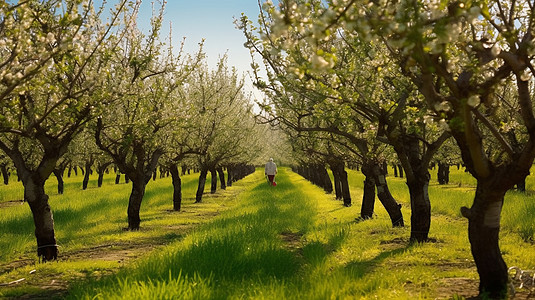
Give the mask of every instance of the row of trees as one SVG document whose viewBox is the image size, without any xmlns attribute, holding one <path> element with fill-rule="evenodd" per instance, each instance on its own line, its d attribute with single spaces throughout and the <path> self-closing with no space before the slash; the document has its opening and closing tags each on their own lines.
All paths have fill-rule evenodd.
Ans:
<svg viewBox="0 0 535 300">
<path fill-rule="evenodd" d="M 535 122 L 533 102 L 535 69 L 533 65 L 535 13 L 534 2 L 520 0 L 504 1 L 375 1 L 343 0 L 339 1 L 291 0 L 275 5 L 269 1 L 263 3 L 257 27 L 244 15 L 237 23 L 247 38 L 246 46 L 252 50 L 256 85 L 266 93 L 266 101 L 261 104 L 266 122 L 279 124 L 298 141 L 293 145 L 298 151 L 321 158 L 325 164 L 330 156 L 346 161 L 358 161 L 366 178 L 363 200 L 363 213 L 368 212 L 375 190 L 390 216 L 394 226 L 404 226 L 399 207 L 388 191 L 383 165 L 391 148 L 395 152 L 405 172 L 411 203 L 411 241 L 427 241 L 431 219 L 431 203 L 428 193 L 430 163 L 447 152 L 437 155 L 452 136 L 464 165 L 478 182 L 472 208 L 462 207 L 461 212 L 469 221 L 468 234 L 474 259 L 480 278 L 480 294 L 495 298 L 505 298 L 507 291 L 507 269 L 499 248 L 500 215 L 505 193 L 528 175 L 535 156 Z M 254 59 L 261 58 L 263 68 Z"/>
<path fill-rule="evenodd" d="M 17 3 L 0 3 L 0 115 L 0 150 L 5 154 L 0 159 L 10 158 L 24 187 L 24 199 L 30 206 L 34 220 L 38 256 L 44 261 L 55 259 L 57 254 L 53 215 L 43 186 L 52 173 L 60 180 L 66 168 L 76 161 L 86 169 L 84 183 L 86 187 L 90 168 L 96 164 L 98 173 L 113 165 L 133 183 L 128 205 L 128 230 L 138 230 L 140 223 L 139 212 L 146 186 L 160 164 L 173 175 L 175 209 L 180 209 L 181 193 L 178 166 L 186 159 L 202 171 L 196 201 L 201 201 L 206 171 L 228 169 L 241 176 L 244 162 L 250 161 L 258 148 L 257 137 L 248 97 L 243 91 L 243 81 L 235 70 L 227 67 L 226 58 L 222 57 L 214 69 L 208 67 L 201 46 L 195 55 L 186 54 L 169 39 L 163 41 L 160 36 L 164 4 L 152 14 L 149 33 L 141 32 L 137 26 L 137 13 L 141 1 L 120 0 L 111 10 L 105 5 L 95 8 L 92 1 L 76 0 L 30 0 Z"/>
</svg>

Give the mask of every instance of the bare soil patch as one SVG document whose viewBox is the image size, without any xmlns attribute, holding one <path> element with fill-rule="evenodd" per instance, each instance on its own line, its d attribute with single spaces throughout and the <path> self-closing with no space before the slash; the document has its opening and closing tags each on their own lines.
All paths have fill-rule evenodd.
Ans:
<svg viewBox="0 0 535 300">
<path fill-rule="evenodd" d="M 280 234 L 281 241 L 282 240 L 283 241 L 286 247 L 290 250 L 296 250 L 302 248 L 302 241 L 301 243 L 302 234 L 298 233 L 288 232 L 284 232 Z"/>
<path fill-rule="evenodd" d="M 24 203 L 24 200 L 9 200 L 11 201 L 0 202 L 0 209 L 16 206 L 25 204 Z"/>
</svg>

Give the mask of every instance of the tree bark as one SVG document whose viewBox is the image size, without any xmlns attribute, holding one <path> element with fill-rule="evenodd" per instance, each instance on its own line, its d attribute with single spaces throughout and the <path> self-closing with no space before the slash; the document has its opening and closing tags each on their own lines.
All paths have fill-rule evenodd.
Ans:
<svg viewBox="0 0 535 300">
<path fill-rule="evenodd" d="M 215 168 L 211 168 L 213 169 L 210 169 L 211 177 L 211 194 L 212 194 L 216 193 L 217 187 L 217 173 Z"/>
<path fill-rule="evenodd" d="M 363 196 L 361 210 L 361 218 L 365 220 L 373 218 L 375 199 L 375 182 L 372 176 L 366 176 L 365 178 L 363 192 Z"/>
<path fill-rule="evenodd" d="M 115 180 L 115 184 L 119 184 L 120 182 L 120 177 L 121 177 L 120 173 L 117 173 L 116 176 Z"/>
<path fill-rule="evenodd" d="M 202 201 L 202 196 L 203 194 L 206 181 L 206 178 L 208 170 L 204 168 L 200 170 L 200 172 L 198 184 L 198 188 L 196 194 L 196 199 L 195 203 L 201 203 Z"/>
<path fill-rule="evenodd" d="M 97 185 L 99 188 L 102 187 L 104 174 L 107 170 L 108 166 L 112 163 L 110 162 L 109 162 L 98 166 L 97 169 L 98 176 Z"/>
<path fill-rule="evenodd" d="M 33 174 L 28 176 L 23 180 L 24 186 L 24 199 L 29 205 L 32 212 L 35 228 L 35 234 L 37 241 L 38 250 L 37 251 L 38 255 L 42 260 L 44 262 L 57 259 L 58 253 L 55 236 L 53 215 L 48 201 L 49 197 L 46 195 L 44 187 L 45 181 L 43 180 L 35 180 L 34 178 L 39 176 Z"/>
<path fill-rule="evenodd" d="M 480 283 L 479 287 L 480 295 L 485 295 L 492 299 L 505 299 L 507 294 L 507 287 L 508 277 L 507 266 L 502 257 L 499 245 L 500 215 L 506 190 L 500 188 L 498 184 L 494 184 L 495 180 L 478 180 L 474 202 L 470 209 L 464 207 L 461 209 L 462 215 L 469 219 L 468 233 L 471 249 L 480 278 Z"/>
<path fill-rule="evenodd" d="M 218 168 L 217 167 L 217 171 L 220 181 L 220 187 L 223 191 L 224 190 L 226 189 L 226 185 L 224 172 L 222 167 Z"/>
<path fill-rule="evenodd" d="M 520 180 L 520 181 L 516 183 L 517 191 L 522 192 L 526 192 L 526 178 L 529 174 L 525 176 Z"/>
<path fill-rule="evenodd" d="M 63 172 L 62 171 L 58 169 L 54 169 L 53 173 L 55 176 L 57 180 L 58 186 L 57 184 L 57 188 L 58 194 L 63 194 L 64 192 L 64 182 L 62 178 L 63 174 Z"/>
<path fill-rule="evenodd" d="M 324 165 L 321 165 L 319 169 L 319 174 L 321 178 L 322 184 L 322 186 L 325 192 L 330 194 L 331 193 L 333 192 L 333 187 L 332 182 L 328 173 Z"/>
<path fill-rule="evenodd" d="M 172 164 L 169 168 L 171 175 L 172 179 L 173 191 L 173 210 L 176 211 L 180 211 L 181 209 L 182 194 L 181 187 L 181 180 L 177 164 Z"/>
<path fill-rule="evenodd" d="M 330 166 L 333 176 L 334 185 L 335 197 L 338 201 L 339 200 L 343 199 L 342 194 L 342 186 L 339 172 L 335 166 L 332 165 Z"/>
<path fill-rule="evenodd" d="M 91 173 L 91 168 L 94 162 L 95 161 L 91 158 L 90 158 L 85 161 L 85 171 L 84 175 L 83 184 L 82 186 L 83 190 L 86 190 L 88 185 L 90 173 Z"/>
<path fill-rule="evenodd" d="M 431 206 L 428 193 L 429 179 L 429 175 L 426 170 L 427 175 L 415 173 L 419 175 L 413 180 L 407 180 L 407 183 L 409 190 L 411 205 L 411 231 L 410 242 L 427 242 L 431 221 Z"/>
<path fill-rule="evenodd" d="M 438 164 L 437 179 L 437 180 L 440 185 L 447 184 L 449 183 L 449 165 L 444 163 L 439 162 Z"/>
<path fill-rule="evenodd" d="M 3 163 L 0 167 L 0 171 L 1 171 L 3 177 L 3 181 L 5 185 L 8 185 L 9 181 L 9 177 L 10 175 L 6 165 L 4 164 Z"/>
<path fill-rule="evenodd" d="M 232 166 L 228 166 L 227 169 L 227 186 L 232 186 L 233 178 L 233 168 Z"/>
<path fill-rule="evenodd" d="M 389 190 L 387 182 L 383 171 L 378 163 L 371 161 L 369 161 L 364 163 L 363 162 L 362 171 L 365 176 L 371 176 L 376 184 L 377 192 L 377 196 L 389 215 L 390 216 L 393 227 L 403 227 L 404 225 L 403 216 L 401 210 L 401 205 L 397 203 L 391 194 Z"/>
<path fill-rule="evenodd" d="M 349 186 L 348 181 L 348 176 L 346 171 L 345 170 L 343 165 L 339 165 L 339 173 L 341 185 L 342 192 L 343 204 L 345 207 L 349 207 L 353 204 L 352 203 Z"/>
<path fill-rule="evenodd" d="M 139 230 L 140 224 L 140 210 L 142 201 L 144 196 L 146 184 L 144 180 L 138 180 L 140 179 L 132 181 L 132 190 L 131 194 L 129 198 L 129 203 L 127 211 L 128 217 L 128 229 L 134 231 Z"/>
</svg>

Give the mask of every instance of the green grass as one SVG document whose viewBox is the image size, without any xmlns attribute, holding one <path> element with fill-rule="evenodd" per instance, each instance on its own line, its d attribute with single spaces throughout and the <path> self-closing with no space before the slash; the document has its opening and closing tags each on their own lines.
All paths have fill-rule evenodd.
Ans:
<svg viewBox="0 0 535 300">
<path fill-rule="evenodd" d="M 110 182 L 101 189 L 74 190 L 72 195 L 52 196 L 51 201 L 56 217 L 56 228 L 63 254 L 73 254 L 72 258 L 49 264 L 32 264 L 0 275 L 0 283 L 27 276 L 28 284 L 13 288 L 0 288 L 0 296 L 43 295 L 38 285 L 47 285 L 53 277 L 60 282 L 77 282 L 66 286 L 68 293 L 48 295 L 76 299 L 422 299 L 446 298 L 476 295 L 478 279 L 467 236 L 467 220 L 460 216 L 459 207 L 471 204 L 474 191 L 469 175 L 452 167 L 452 177 L 459 181 L 444 187 L 432 182 L 429 190 L 433 212 L 430 236 L 435 242 L 409 245 L 410 225 L 409 197 L 404 179 L 389 177 L 389 185 L 392 193 L 402 205 L 406 228 L 393 228 L 386 212 L 377 200 L 374 219 L 358 222 L 364 177 L 358 171 L 348 171 L 354 206 L 348 208 L 288 169 L 280 168 L 276 187 L 267 186 L 261 169 L 240 181 L 226 191 L 205 196 L 205 203 L 193 204 L 197 175 L 184 176 L 184 213 L 171 213 L 170 182 L 167 178 L 150 183 L 142 209 L 142 229 L 138 232 L 124 232 L 120 229 L 126 225 L 126 203 L 129 190 L 127 185 L 115 186 Z M 530 201 L 530 197 L 513 191 L 507 194 L 502 215 L 501 247 L 506 263 L 528 269 L 535 269 L 535 249 L 529 234 L 533 227 L 532 217 L 535 210 Z M 25 249 L 22 257 L 32 257 L 35 245 L 31 235 L 31 222 L 15 217 L 8 228 L 0 221 L 0 233 L 6 228 L 12 229 L 10 241 L 1 241 L 3 249 Z M 88 250 L 103 245 L 136 259 L 95 260 L 97 252 Z M 37 270 L 33 278 L 26 274 L 33 269 Z M 533 188 L 535 183 L 530 179 L 527 189 Z M 124 245 L 139 248 L 137 253 Z M 11 253 L 11 258 L 1 260 L 8 261 L 18 258 Z M 29 216 L 29 209 L 24 204 L 25 213 Z M 17 219 L 20 233 L 15 232 Z M 10 214 L 1 214 L 2 220 Z"/>
<path fill-rule="evenodd" d="M 70 281 L 74 278 L 96 277 L 114 272 L 132 258 L 139 257 L 159 246 L 183 238 L 190 229 L 195 225 L 209 220 L 220 211 L 226 209 L 233 204 L 232 199 L 220 198 L 225 194 L 220 191 L 215 195 L 205 194 L 204 203 L 194 204 L 198 174 L 182 176 L 183 188 L 183 208 L 181 212 L 173 212 L 171 178 L 159 179 L 149 182 L 141 210 L 141 231 L 131 232 L 122 230 L 127 226 L 126 211 L 132 184 L 114 184 L 115 175 L 107 174 L 102 188 L 97 188 L 96 177 L 92 175 L 88 190 L 82 191 L 81 184 L 83 177 L 80 175 L 65 179 L 65 194 L 57 195 L 55 178 L 48 179 L 46 186 L 50 196 L 49 201 L 54 215 L 55 229 L 60 256 L 58 264 L 39 264 L 37 260 L 33 220 L 27 203 L 18 203 L 0 208 L 0 284 L 26 277 L 25 284 L 11 288 L 0 288 L 0 296 L 13 296 L 31 293 L 32 286 L 46 284 L 53 280 L 64 283 Z M 11 182 L 8 186 L 0 185 L 0 192 L 5 200 L 16 200 L 23 186 L 16 182 Z M 37 269 L 36 275 L 28 276 L 28 272 L 33 269 Z M 55 274 L 47 278 L 44 274 Z"/>
</svg>

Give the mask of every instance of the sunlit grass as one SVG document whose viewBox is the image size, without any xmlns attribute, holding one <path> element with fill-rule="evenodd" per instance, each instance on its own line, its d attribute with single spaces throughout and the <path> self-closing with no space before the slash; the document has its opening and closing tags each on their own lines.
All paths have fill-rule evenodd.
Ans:
<svg viewBox="0 0 535 300">
<path fill-rule="evenodd" d="M 115 186 L 110 181 L 101 193 L 97 188 L 77 193 L 96 192 L 86 197 L 62 201 L 69 195 L 53 196 L 58 238 L 64 252 L 73 253 L 87 249 L 88 245 L 106 245 L 116 248 L 136 239 L 167 245 L 156 249 L 149 254 L 141 248 L 138 259 L 127 262 L 120 259 L 104 262 L 88 259 L 50 264 L 32 265 L 12 273 L 0 275 L 0 283 L 24 276 L 33 268 L 42 274 L 55 273 L 75 274 L 79 281 L 69 289 L 68 298 L 75 299 L 427 299 L 457 297 L 451 291 L 459 278 L 473 283 L 473 294 L 477 294 L 477 275 L 467 236 L 467 220 L 459 215 L 460 206 L 470 206 L 474 192 L 469 176 L 460 170 L 455 176 L 462 182 L 443 186 L 432 182 L 429 190 L 433 212 L 430 236 L 434 242 L 409 245 L 410 225 L 409 197 L 404 179 L 388 177 L 391 192 L 402 205 L 406 228 L 392 228 L 390 220 L 380 202 L 376 201 L 374 220 L 359 221 L 363 177 L 360 172 L 348 170 L 353 206 L 349 208 L 287 169 L 280 168 L 276 187 L 267 186 L 261 169 L 237 183 L 228 191 L 214 195 L 205 194 L 205 203 L 193 204 L 197 175 L 183 177 L 185 205 L 182 213 L 172 212 L 170 179 L 151 181 L 142 209 L 142 229 L 138 232 L 124 232 L 120 229 L 126 225 L 126 205 L 130 185 Z M 501 248 L 507 264 L 525 269 L 535 269 L 535 247 L 517 225 L 533 228 L 521 213 L 533 212 L 528 196 L 515 192 L 508 193 L 503 210 Z M 11 231 L 12 239 L 21 239 L 29 254 L 35 250 L 31 230 L 26 235 Z M 13 252 L 22 245 L 10 243 Z M 21 289 L 17 293 L 40 293 Z M 75 224 L 75 211 L 82 224 Z M 18 290 L 12 289 L 8 295 L 14 296 Z M 31 217 L 25 226 L 32 227 Z M 528 180 L 528 190 L 534 186 Z M 29 207 L 22 205 L 28 215 Z M 182 226 L 190 226 L 186 232 Z"/>
<path fill-rule="evenodd" d="M 183 176 L 183 208 L 181 212 L 173 212 L 171 178 L 164 178 L 149 182 L 141 210 L 141 229 L 135 233 L 122 230 L 127 226 L 126 211 L 132 184 L 124 184 L 124 175 L 120 184 L 116 185 L 112 174 L 106 175 L 103 187 L 97 188 L 96 175 L 92 176 L 88 189 L 84 191 L 80 188 L 83 177 L 80 175 L 65 179 L 65 194 L 57 195 L 55 178 L 50 178 L 46 185 L 50 197 L 49 201 L 54 215 L 55 231 L 60 254 L 58 263 L 48 264 L 38 264 L 35 241 L 33 220 L 27 203 L 14 203 L 0 208 L 0 264 L 5 266 L 5 270 L 0 269 L 0 283 L 7 282 L 22 278 L 33 285 L 38 283 L 43 274 L 43 270 L 55 269 L 55 278 L 60 274 L 68 274 L 73 278 L 95 275 L 88 271 L 86 265 L 69 261 L 74 257 L 78 260 L 86 258 L 95 268 L 110 271 L 117 268 L 130 258 L 140 256 L 156 247 L 184 237 L 193 225 L 205 222 L 220 211 L 232 205 L 231 197 L 223 202 L 215 197 L 227 193 L 221 191 L 214 195 L 206 194 L 204 204 L 194 204 L 198 174 L 194 174 Z M 8 186 L 0 185 L 0 193 L 9 199 L 15 199 L 22 188 L 22 184 L 12 181 Z M 7 292 L 11 295 L 30 293 L 28 289 L 22 286 L 4 290 L 0 289 L 0 296 Z M 20 262 L 37 270 L 36 275 L 29 276 L 25 268 L 13 268 Z M 120 252 L 129 253 L 124 257 L 107 257 L 110 252 Z M 142 249 L 131 249 L 135 244 L 143 243 L 147 245 Z M 63 270 L 67 265 L 75 265 L 68 271 Z M 10 266 L 10 261 L 16 261 Z"/>
<path fill-rule="evenodd" d="M 219 299 L 342 299 L 347 298 L 370 299 L 428 299 L 455 296 L 444 291 L 448 278 L 465 278 L 477 283 L 477 273 L 474 266 L 466 233 L 467 221 L 457 215 L 461 202 L 453 203 L 451 212 L 444 208 L 433 216 L 432 235 L 437 241 L 430 243 L 409 245 L 408 241 L 410 213 L 404 179 L 390 179 L 392 192 L 402 204 L 408 226 L 404 228 L 392 228 L 387 214 L 377 201 L 375 219 L 362 222 L 354 221 L 360 211 L 359 187 L 363 180 L 362 175 L 354 171 L 349 171 L 354 205 L 347 209 L 331 195 L 324 194 L 322 190 L 310 184 L 297 175 L 283 170 L 278 177 L 279 185 L 275 188 L 267 186 L 259 172 L 247 178 L 248 190 L 237 197 L 238 205 L 213 221 L 202 226 L 184 239 L 126 269 L 119 274 L 88 285 L 84 282 L 72 291 L 71 298 L 100 299 L 115 299 L 121 295 L 141 299 L 141 295 L 159 295 L 150 298 L 157 299 L 166 298 L 165 290 L 170 286 L 178 290 L 168 291 L 185 299 L 198 299 L 199 295 Z M 513 247 L 522 240 L 516 234 L 516 239 L 507 238 L 504 255 L 508 263 L 531 268 L 535 255 Z M 437 198 L 449 195 L 440 193 L 441 187 L 432 185 L 431 189 Z M 456 191 L 462 195 L 471 193 L 466 189 Z M 132 288 L 139 293 L 131 293 Z"/>
</svg>

